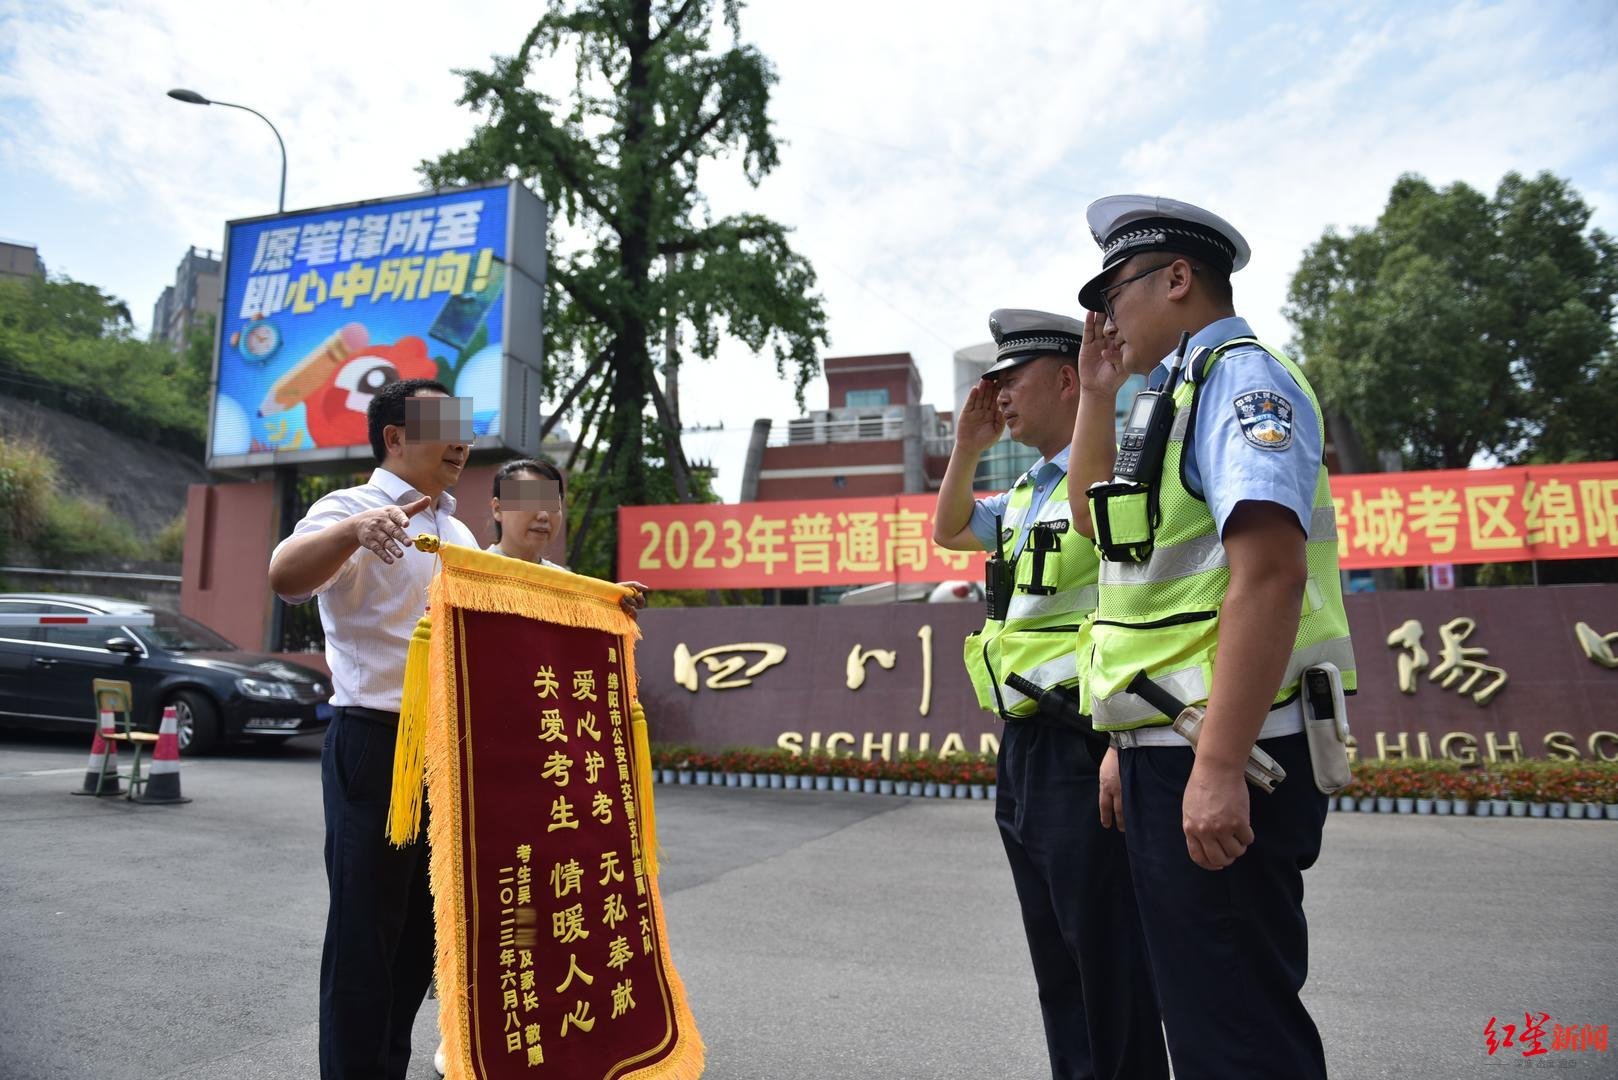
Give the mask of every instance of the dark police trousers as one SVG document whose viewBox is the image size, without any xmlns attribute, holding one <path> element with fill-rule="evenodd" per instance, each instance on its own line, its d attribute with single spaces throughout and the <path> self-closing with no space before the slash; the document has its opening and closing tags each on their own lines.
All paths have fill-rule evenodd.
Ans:
<svg viewBox="0 0 1618 1080">
<path fill-rule="evenodd" d="M 1314 1023 L 1298 996 L 1307 974 L 1308 944 L 1301 873 L 1318 858 L 1327 800 L 1315 787 L 1304 734 L 1262 740 L 1261 745 L 1286 769 L 1287 777 L 1269 794 L 1248 788 L 1254 844 L 1230 866 L 1216 872 L 1199 868 L 1189 857 L 1182 822 L 1183 795 L 1193 762 L 1192 750 L 1182 747 L 1137 747 L 1119 751 L 1129 858 L 1177 1080 L 1276 1078 L 1307 1080 L 1326 1077 L 1322 1043 Z"/>
<path fill-rule="evenodd" d="M 404 1080 L 410 1056 L 412 1025 L 430 982 L 434 960 L 433 916 L 428 885 L 427 811 L 424 806 L 420 839 L 403 849 L 391 847 L 385 836 L 397 725 L 397 715 L 340 708 L 326 735 L 322 756 L 322 783 L 326 830 L 325 860 L 330 892 L 330 905 L 321 964 L 319 1053 L 321 1080 Z"/>
<path fill-rule="evenodd" d="M 1100 825 L 1098 806 L 1098 767 L 1080 734 L 1030 722 L 1006 723 L 997 763 L 996 818 L 1011 868 L 1032 959 L 1054 1080 L 1122 1079 L 1157 1080 L 1168 1075 L 1162 1031 L 1134 897 L 1123 834 Z"/>
</svg>

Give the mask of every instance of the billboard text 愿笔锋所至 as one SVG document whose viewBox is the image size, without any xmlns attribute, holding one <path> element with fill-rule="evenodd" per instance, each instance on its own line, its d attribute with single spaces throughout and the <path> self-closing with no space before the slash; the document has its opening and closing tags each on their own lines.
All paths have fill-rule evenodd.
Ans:
<svg viewBox="0 0 1618 1080">
<path fill-rule="evenodd" d="M 399 379 L 434 378 L 471 402 L 475 445 L 530 450 L 506 416 L 519 402 L 509 392 L 508 366 L 532 368 L 518 398 L 538 392 L 539 292 L 543 276 L 543 206 L 519 184 L 500 183 L 238 221 L 227 225 L 225 278 L 217 346 L 216 385 L 209 437 L 209 459 L 212 466 L 276 464 L 370 456 L 365 407 L 380 388 Z M 512 325 L 517 312 L 534 326 Z"/>
</svg>

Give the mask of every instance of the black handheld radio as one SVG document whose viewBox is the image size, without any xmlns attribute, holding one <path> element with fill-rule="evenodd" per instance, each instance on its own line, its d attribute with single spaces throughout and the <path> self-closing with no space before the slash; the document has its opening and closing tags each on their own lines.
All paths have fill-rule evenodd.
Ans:
<svg viewBox="0 0 1618 1080">
<path fill-rule="evenodd" d="M 995 533 L 996 543 L 995 552 L 985 561 L 985 595 L 988 620 L 1004 621 L 1008 613 L 1013 590 L 1014 574 L 1011 566 L 1003 557 L 1004 536 L 1002 532 L 1002 518 L 997 515 L 995 519 Z"/>
<path fill-rule="evenodd" d="M 1168 440 L 1174 411 L 1173 396 L 1183 365 L 1190 334 L 1182 331 L 1174 362 L 1163 387 L 1155 390 L 1143 389 L 1135 395 L 1124 427 L 1114 468 L 1114 479 L 1133 483 L 1151 483 L 1155 480 Z"/>
</svg>

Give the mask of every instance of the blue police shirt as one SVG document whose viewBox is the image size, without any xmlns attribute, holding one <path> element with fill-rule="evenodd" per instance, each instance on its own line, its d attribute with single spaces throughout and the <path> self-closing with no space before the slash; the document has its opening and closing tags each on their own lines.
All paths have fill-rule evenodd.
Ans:
<svg viewBox="0 0 1618 1080">
<path fill-rule="evenodd" d="M 1071 447 L 1065 447 L 1051 459 L 1040 458 L 1026 475 L 1030 477 L 1034 486 L 1031 504 L 1025 521 L 1035 521 L 1054 488 L 1067 473 Z M 994 551 L 996 544 L 996 518 L 1004 518 L 1010 491 L 975 501 L 969 527 L 985 551 Z M 1015 540 L 1014 550 L 1006 553 L 1006 557 L 1015 558 L 1020 552 L 1028 532 L 1023 529 L 1023 534 Z"/>
<path fill-rule="evenodd" d="M 1316 484 L 1323 451 L 1314 407 L 1293 376 L 1267 352 L 1255 346 L 1242 346 L 1223 354 L 1199 390 L 1193 440 L 1184 449 L 1187 486 L 1205 498 L 1221 536 L 1230 513 L 1240 501 L 1274 502 L 1292 511 L 1306 535 L 1311 522 Z M 1191 337 L 1186 355 L 1201 347 L 1213 348 L 1233 338 L 1253 336 L 1249 324 L 1241 317 L 1229 317 L 1207 325 Z M 1163 386 L 1173 355 L 1152 371 L 1150 386 Z"/>
</svg>

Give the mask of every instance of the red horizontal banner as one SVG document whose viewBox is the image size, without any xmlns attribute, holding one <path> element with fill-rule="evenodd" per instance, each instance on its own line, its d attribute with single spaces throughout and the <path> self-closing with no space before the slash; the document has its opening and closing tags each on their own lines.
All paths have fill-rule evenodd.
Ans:
<svg viewBox="0 0 1618 1080">
<path fill-rule="evenodd" d="M 1330 478 L 1336 512 L 1341 564 L 1345 569 L 1406 566 L 1439 563 L 1464 564 L 1618 556 L 1618 462 L 1336 476 Z"/>
<path fill-rule="evenodd" d="M 952 552 L 936 547 L 931 540 L 935 495 L 923 494 L 865 498 L 627 507 L 619 509 L 619 575 L 658 588 L 794 588 L 886 582 L 928 582 L 981 577 L 982 553 Z"/>
<path fill-rule="evenodd" d="M 619 510 L 619 575 L 658 588 L 797 588 L 889 582 L 916 583 L 981 577 L 982 553 L 948 552 L 931 544 L 933 493 L 869 498 L 626 507 Z M 1583 464 L 1332 476 L 1340 561 L 1344 569 L 1618 556 L 1618 462 Z"/>
</svg>

